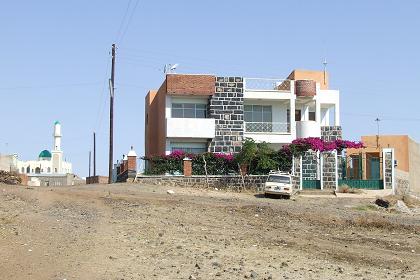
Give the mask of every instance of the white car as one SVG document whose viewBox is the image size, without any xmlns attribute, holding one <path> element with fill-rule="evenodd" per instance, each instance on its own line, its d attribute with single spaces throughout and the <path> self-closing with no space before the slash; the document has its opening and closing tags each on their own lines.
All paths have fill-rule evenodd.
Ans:
<svg viewBox="0 0 420 280">
<path fill-rule="evenodd" d="M 271 195 L 278 195 L 278 196 L 290 198 L 293 192 L 292 181 L 291 175 L 287 173 L 270 173 L 265 184 L 264 191 L 264 195 L 267 197 Z"/>
</svg>

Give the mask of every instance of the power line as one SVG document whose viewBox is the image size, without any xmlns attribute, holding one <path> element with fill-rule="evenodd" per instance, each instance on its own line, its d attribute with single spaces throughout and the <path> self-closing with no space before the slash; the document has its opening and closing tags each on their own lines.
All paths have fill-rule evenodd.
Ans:
<svg viewBox="0 0 420 280">
<path fill-rule="evenodd" d="M 128 29 L 133 18 L 133 16 L 140 1 L 141 0 L 137 0 L 128 19 L 127 23 L 124 30 L 123 31 L 119 39 L 119 42 L 117 43 L 121 44 Z"/>
<path fill-rule="evenodd" d="M 121 34 L 121 32 L 125 22 L 125 20 L 127 16 L 131 3 L 132 0 L 129 0 L 124 14 L 122 20 L 118 29 L 115 41 L 118 41 L 118 39 Z"/>
<path fill-rule="evenodd" d="M 46 85 L 26 86 L 22 86 L 4 87 L 0 87 L 0 90 L 10 90 L 29 89 L 37 89 L 52 88 L 69 87 L 88 86 L 101 84 L 101 82 L 88 82 L 84 83 L 74 83 L 64 84 L 50 85 Z"/>
</svg>

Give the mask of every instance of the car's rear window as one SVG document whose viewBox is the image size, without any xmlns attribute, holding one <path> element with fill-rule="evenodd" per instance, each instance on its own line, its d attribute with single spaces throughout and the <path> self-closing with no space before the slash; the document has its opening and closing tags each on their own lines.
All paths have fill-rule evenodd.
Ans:
<svg viewBox="0 0 420 280">
<path fill-rule="evenodd" d="M 267 180 L 267 182 L 281 183 L 290 184 L 290 177 L 286 176 L 274 175 L 270 175 Z"/>
</svg>

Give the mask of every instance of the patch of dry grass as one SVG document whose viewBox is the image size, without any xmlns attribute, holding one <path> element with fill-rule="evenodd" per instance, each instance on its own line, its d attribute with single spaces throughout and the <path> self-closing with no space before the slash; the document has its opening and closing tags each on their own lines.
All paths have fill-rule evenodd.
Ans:
<svg viewBox="0 0 420 280">
<path fill-rule="evenodd" d="M 341 193 L 350 193 L 354 194 L 363 193 L 363 191 L 359 189 L 353 188 L 351 188 L 351 187 L 347 185 L 342 185 L 344 186 L 340 186 L 338 192 Z"/>
</svg>

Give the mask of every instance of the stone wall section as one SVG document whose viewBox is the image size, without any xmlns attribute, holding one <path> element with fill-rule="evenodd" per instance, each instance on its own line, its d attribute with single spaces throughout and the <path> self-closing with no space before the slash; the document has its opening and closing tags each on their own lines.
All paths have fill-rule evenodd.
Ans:
<svg viewBox="0 0 420 280">
<path fill-rule="evenodd" d="M 336 176 L 335 167 L 336 163 L 335 160 L 335 156 L 333 152 L 324 152 L 322 153 L 323 161 L 322 172 L 323 184 L 323 188 L 326 189 L 335 189 L 336 187 Z"/>
<path fill-rule="evenodd" d="M 392 154 L 391 152 L 387 152 L 386 151 L 384 161 L 385 161 L 385 165 L 384 184 L 384 188 L 387 189 L 392 189 L 392 163 L 393 165 L 392 158 Z"/>
<path fill-rule="evenodd" d="M 141 184 L 156 185 L 162 185 L 170 187 L 173 186 L 182 187 L 205 188 L 207 187 L 206 180 L 206 176 L 194 175 L 190 177 L 178 176 L 137 176 L 136 182 Z M 208 177 L 209 188 L 227 189 L 236 190 L 244 190 L 242 179 L 242 177 L 237 175 L 227 176 L 217 176 L 213 175 Z M 244 183 L 245 189 L 256 191 L 261 191 L 264 189 L 264 185 L 267 179 L 267 175 L 248 175 L 244 177 Z"/>
<path fill-rule="evenodd" d="M 315 180 L 317 179 L 318 167 L 318 160 L 317 153 L 314 151 L 308 151 L 303 154 L 302 159 L 302 180 Z"/>
<path fill-rule="evenodd" d="M 215 119 L 215 136 L 209 146 L 209 152 L 219 152 L 230 153 L 239 152 L 242 146 L 244 125 L 243 102 L 243 77 L 216 77 L 215 86 L 215 92 L 213 96 L 211 96 L 209 104 L 209 117 Z"/>
<path fill-rule="evenodd" d="M 300 157 L 294 157 L 293 160 L 293 169 L 294 171 L 292 175 L 292 185 L 294 189 L 299 190 L 301 185 L 300 178 L 301 170 Z"/>
<path fill-rule="evenodd" d="M 325 141 L 330 141 L 341 140 L 342 138 L 342 127 L 340 126 L 321 126 L 321 139 Z"/>
</svg>

